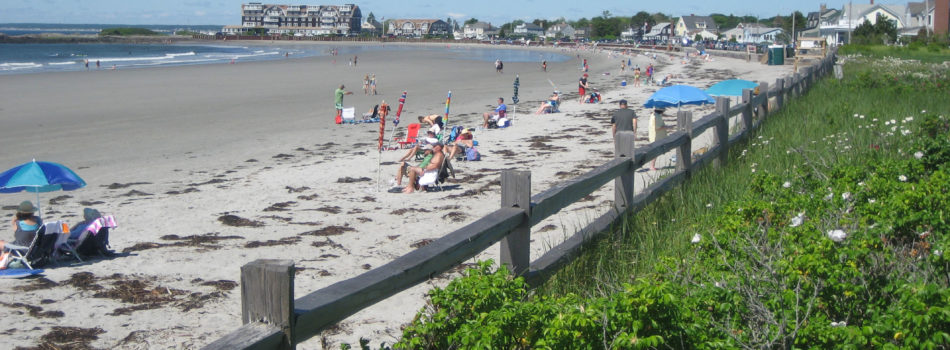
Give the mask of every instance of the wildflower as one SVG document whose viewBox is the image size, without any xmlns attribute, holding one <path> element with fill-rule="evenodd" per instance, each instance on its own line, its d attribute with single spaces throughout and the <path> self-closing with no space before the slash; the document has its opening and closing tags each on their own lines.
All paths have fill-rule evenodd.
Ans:
<svg viewBox="0 0 950 350">
<path fill-rule="evenodd" d="M 784 187 L 782 188 L 789 188 L 791 187 L 791 183 L 789 181 L 785 181 L 787 182 L 784 182 L 782 186 Z"/>
<path fill-rule="evenodd" d="M 860 114 L 854 114 L 853 117 L 857 118 L 859 115 Z"/>
<path fill-rule="evenodd" d="M 849 192 L 845 192 L 841 194 L 843 200 L 848 201 L 850 199 L 851 195 L 851 193 Z"/>
<path fill-rule="evenodd" d="M 938 250 L 934 250 L 933 253 L 936 256 L 942 256 L 942 251 Z"/>
<path fill-rule="evenodd" d="M 751 170 L 752 173 L 755 173 L 756 171 L 755 167 L 754 169 L 753 167 Z"/>
<path fill-rule="evenodd" d="M 832 241 L 837 242 L 842 242 L 847 237 L 847 233 L 844 231 L 840 229 L 834 229 L 836 230 L 831 230 L 827 232 L 827 235 Z"/>
<path fill-rule="evenodd" d="M 857 185 L 862 187 L 866 185 L 865 182 L 862 181 L 857 184 Z"/>
<path fill-rule="evenodd" d="M 907 122 L 913 121 L 915 119 L 911 116 L 908 116 L 908 117 L 904 119 L 905 124 Z"/>
<path fill-rule="evenodd" d="M 876 203 L 876 199 L 872 198 L 869 198 L 868 201 L 869 204 L 873 204 Z"/>
<path fill-rule="evenodd" d="M 860 119 L 864 119 L 866 117 L 864 115 L 860 115 L 859 117 Z"/>
<path fill-rule="evenodd" d="M 876 122 L 879 120 L 877 118 L 873 118 L 872 121 L 872 122 Z"/>
<path fill-rule="evenodd" d="M 701 240 L 701 236 L 699 233 L 695 233 L 691 240 L 691 243 L 695 244 L 700 242 Z"/>
<path fill-rule="evenodd" d="M 847 326 L 847 325 L 846 321 L 842 321 L 838 322 L 831 322 L 830 325 L 832 327 L 843 327 Z"/>
<path fill-rule="evenodd" d="M 890 125 L 891 122 L 890 121 L 886 121 L 884 124 L 885 126 Z"/>
<path fill-rule="evenodd" d="M 805 217 L 805 213 L 804 212 L 800 212 L 800 213 L 791 219 L 790 227 L 796 227 L 800 226 L 803 222 Z"/>
<path fill-rule="evenodd" d="M 927 113 L 926 112 L 926 110 L 921 110 L 921 114 Z"/>
<path fill-rule="evenodd" d="M 706 206 L 707 208 L 711 208 L 712 207 L 712 203 L 707 203 Z"/>
<path fill-rule="evenodd" d="M 890 122 L 891 124 L 895 124 L 897 123 L 895 119 L 891 119 Z"/>
<path fill-rule="evenodd" d="M 898 180 L 902 182 L 905 182 L 909 179 L 904 175 L 900 175 L 898 178 Z"/>
</svg>

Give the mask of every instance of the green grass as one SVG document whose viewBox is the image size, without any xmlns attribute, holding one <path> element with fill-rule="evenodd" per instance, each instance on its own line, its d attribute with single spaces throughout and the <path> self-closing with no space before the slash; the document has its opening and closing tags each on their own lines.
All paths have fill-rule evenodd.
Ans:
<svg viewBox="0 0 950 350">
<path fill-rule="evenodd" d="M 119 27 L 115 28 L 106 28 L 101 30 L 99 35 L 124 36 L 140 35 L 141 36 L 157 36 L 163 34 L 147 29 L 143 28 L 127 27 Z"/>
<path fill-rule="evenodd" d="M 814 166 L 829 168 L 839 165 L 861 164 L 887 155 L 898 156 L 899 149 L 881 148 L 886 140 L 862 126 L 876 118 L 876 124 L 920 114 L 922 110 L 950 111 L 950 89 L 946 86 L 947 68 L 926 79 L 915 77 L 914 72 L 931 72 L 934 66 L 896 63 L 892 61 L 869 60 L 865 63 L 854 63 L 845 67 L 846 79 L 841 83 L 832 78 L 824 79 L 803 97 L 795 99 L 778 113 L 769 116 L 769 120 L 744 144 L 739 144 L 731 149 L 729 165 L 721 169 L 706 168 L 695 174 L 692 179 L 635 215 L 626 217 L 603 239 L 596 242 L 579 258 L 539 289 L 539 294 L 564 295 L 570 293 L 586 296 L 604 296 L 621 289 L 622 284 L 653 272 L 665 257 L 684 258 L 691 252 L 689 240 L 696 233 L 706 233 L 715 226 L 717 217 L 728 203 L 739 198 L 750 189 L 753 173 L 764 173 L 782 176 L 799 167 Z M 849 148 L 828 141 L 832 135 L 847 135 Z M 905 84 L 889 84 L 897 76 L 910 81 Z M 853 117 L 864 114 L 864 119 Z"/>
<path fill-rule="evenodd" d="M 930 44 L 913 43 L 904 47 L 873 45 L 846 45 L 840 49 L 839 54 L 844 55 L 849 55 L 858 54 L 870 57 L 877 58 L 893 57 L 894 58 L 919 60 L 920 62 L 931 63 L 938 63 L 946 61 L 950 61 L 950 49 L 946 43 L 939 43 L 935 42 Z"/>
</svg>

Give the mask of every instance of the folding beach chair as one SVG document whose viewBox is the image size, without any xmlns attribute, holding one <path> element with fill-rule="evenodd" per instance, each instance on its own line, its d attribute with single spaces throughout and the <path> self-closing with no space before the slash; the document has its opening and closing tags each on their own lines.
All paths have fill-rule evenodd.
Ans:
<svg viewBox="0 0 950 350">
<path fill-rule="evenodd" d="M 82 262 L 81 255 L 87 255 L 98 254 L 109 257 L 112 253 L 108 249 L 108 237 L 110 228 L 117 227 L 113 216 L 105 216 L 96 219 L 91 222 L 80 232 L 69 237 L 65 243 L 61 244 L 58 248 L 59 251 L 74 256 L 78 261 Z"/>
<path fill-rule="evenodd" d="M 406 139 L 397 142 L 401 148 L 405 148 L 413 146 L 417 141 L 416 139 L 421 126 L 419 123 L 412 123 L 407 126 L 407 132 Z"/>
<path fill-rule="evenodd" d="M 57 238 L 50 235 L 46 235 L 46 226 L 42 225 L 37 231 L 29 246 L 21 246 L 8 243 L 4 245 L 4 249 L 10 251 L 11 255 L 11 263 L 19 261 L 30 269 L 34 269 L 34 265 L 38 267 L 48 262 L 50 257 L 51 247 Z"/>
<path fill-rule="evenodd" d="M 424 177 L 420 177 L 419 181 L 419 185 L 427 191 L 435 191 L 435 189 L 442 191 L 443 189 L 441 185 L 449 177 L 455 177 L 453 168 L 449 159 L 445 158 L 440 167 L 436 177 L 432 179 Z"/>
</svg>

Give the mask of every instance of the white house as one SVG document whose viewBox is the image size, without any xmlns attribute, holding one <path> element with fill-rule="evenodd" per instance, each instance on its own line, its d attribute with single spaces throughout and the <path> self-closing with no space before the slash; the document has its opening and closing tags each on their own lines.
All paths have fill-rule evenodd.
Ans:
<svg viewBox="0 0 950 350">
<path fill-rule="evenodd" d="M 493 29 L 490 23 L 482 22 L 477 22 L 472 24 L 467 24 L 463 26 L 462 37 L 468 39 L 475 39 L 482 40 L 486 39 Z"/>
<path fill-rule="evenodd" d="M 517 35 L 526 36 L 543 36 L 544 32 L 543 28 L 533 23 L 523 23 L 518 25 L 513 29 L 513 33 Z"/>
<path fill-rule="evenodd" d="M 680 16 L 674 29 L 676 37 L 684 37 L 691 40 L 698 34 L 705 39 L 717 39 L 719 32 L 718 26 L 710 16 L 699 16 L 691 15 L 689 16 Z"/>
<path fill-rule="evenodd" d="M 574 38 L 575 32 L 574 28 L 570 25 L 562 22 L 551 26 L 545 31 L 545 37 L 552 38 L 557 38 L 561 37 L 570 38 Z"/>
<path fill-rule="evenodd" d="M 780 35 L 784 34 L 784 30 L 782 28 L 764 27 L 748 27 L 743 30 L 743 39 L 736 41 L 743 43 L 759 44 L 760 43 L 774 43 Z"/>
<path fill-rule="evenodd" d="M 865 4 L 845 4 L 840 12 L 832 16 L 826 17 L 822 17 L 817 29 L 813 29 L 802 33 L 802 36 L 813 37 L 824 37 L 829 44 L 834 45 L 840 45 L 847 42 L 851 31 L 866 21 L 875 24 L 879 15 L 886 19 L 894 22 L 900 33 L 906 25 L 907 10 L 905 5 Z"/>
</svg>

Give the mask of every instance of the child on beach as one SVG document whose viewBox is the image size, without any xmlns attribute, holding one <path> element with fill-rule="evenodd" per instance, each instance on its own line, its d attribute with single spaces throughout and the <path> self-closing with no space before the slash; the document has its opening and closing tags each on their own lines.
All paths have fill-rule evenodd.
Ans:
<svg viewBox="0 0 950 350">
<path fill-rule="evenodd" d="M 370 79 L 370 84 L 373 95 L 377 95 L 377 83 L 375 74 L 372 74 L 371 78 Z"/>
<path fill-rule="evenodd" d="M 369 90 L 369 81 L 370 79 L 368 74 L 366 74 L 365 76 L 364 74 L 363 85 L 364 95 L 367 95 Z"/>
</svg>

